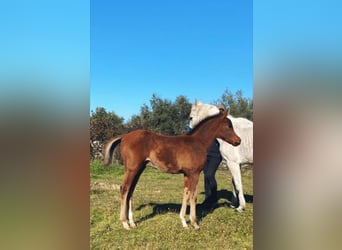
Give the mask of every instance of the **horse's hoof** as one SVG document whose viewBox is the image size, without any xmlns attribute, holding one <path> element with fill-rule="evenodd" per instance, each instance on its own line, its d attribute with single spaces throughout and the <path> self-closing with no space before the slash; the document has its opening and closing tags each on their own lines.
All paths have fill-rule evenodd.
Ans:
<svg viewBox="0 0 342 250">
<path fill-rule="evenodd" d="M 239 207 L 235 209 L 237 212 L 242 213 L 244 209 L 245 208 Z"/>
<path fill-rule="evenodd" d="M 185 219 L 183 218 L 181 218 L 181 221 L 183 228 L 188 228 L 188 224 L 187 224 Z"/>
<path fill-rule="evenodd" d="M 200 228 L 197 222 L 193 222 L 195 223 L 191 223 L 195 230 L 199 230 Z"/>
<path fill-rule="evenodd" d="M 130 223 L 130 228 L 137 228 L 136 224 L 134 223 Z"/>
<path fill-rule="evenodd" d="M 123 222 L 122 224 L 123 224 L 124 229 L 129 230 L 131 229 L 127 222 Z"/>
</svg>

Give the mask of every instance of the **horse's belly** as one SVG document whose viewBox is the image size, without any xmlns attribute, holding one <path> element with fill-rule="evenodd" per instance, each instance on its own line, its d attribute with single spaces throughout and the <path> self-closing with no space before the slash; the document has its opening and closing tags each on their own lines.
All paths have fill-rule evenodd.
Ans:
<svg viewBox="0 0 342 250">
<path fill-rule="evenodd" d="M 148 158 L 147 160 L 149 161 L 149 165 L 160 170 L 164 172 L 176 174 L 181 172 L 181 169 L 178 167 L 172 164 L 163 162 L 159 160 L 153 159 Z"/>
</svg>

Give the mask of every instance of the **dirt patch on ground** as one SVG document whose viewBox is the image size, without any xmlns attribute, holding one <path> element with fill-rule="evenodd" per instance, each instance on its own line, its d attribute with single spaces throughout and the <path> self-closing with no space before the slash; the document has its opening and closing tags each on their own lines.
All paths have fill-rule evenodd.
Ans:
<svg viewBox="0 0 342 250">
<path fill-rule="evenodd" d="M 120 190 L 120 185 L 116 184 L 107 183 L 103 182 L 95 182 L 91 184 L 91 189 L 95 189 L 110 190 Z"/>
</svg>

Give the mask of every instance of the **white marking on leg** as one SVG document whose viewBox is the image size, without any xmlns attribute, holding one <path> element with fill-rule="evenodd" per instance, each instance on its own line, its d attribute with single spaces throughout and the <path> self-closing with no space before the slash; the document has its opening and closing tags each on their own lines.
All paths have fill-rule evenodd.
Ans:
<svg viewBox="0 0 342 250">
<path fill-rule="evenodd" d="M 132 196 L 129 201 L 129 214 L 128 214 L 130 226 L 132 228 L 136 228 L 136 225 L 133 218 L 132 204 L 133 204 L 132 200 Z"/>
<path fill-rule="evenodd" d="M 124 228 L 124 229 L 129 230 L 130 230 L 130 227 L 128 223 L 126 222 L 128 221 L 123 221 L 122 224 Z"/>
<path fill-rule="evenodd" d="M 121 194 L 121 201 L 120 218 L 121 222 L 122 220 L 123 227 L 127 230 L 131 229 L 130 228 L 129 225 L 127 221 L 127 205 L 126 201 L 127 197 L 127 192 L 126 192 L 122 193 Z M 122 192 L 122 185 L 121 187 L 121 192 Z"/>
<path fill-rule="evenodd" d="M 185 228 L 189 227 L 188 226 L 186 222 L 185 217 L 187 205 L 187 203 L 189 199 L 189 195 L 190 193 L 187 187 L 185 187 L 183 193 L 183 197 L 182 204 L 181 208 L 180 213 L 179 215 L 182 223 L 182 226 Z"/>
</svg>

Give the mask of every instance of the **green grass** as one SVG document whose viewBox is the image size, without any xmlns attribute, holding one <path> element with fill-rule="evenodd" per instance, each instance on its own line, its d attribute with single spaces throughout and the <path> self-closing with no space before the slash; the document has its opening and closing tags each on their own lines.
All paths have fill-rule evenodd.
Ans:
<svg viewBox="0 0 342 250">
<path fill-rule="evenodd" d="M 133 208 L 134 218 L 138 228 L 128 231 L 123 228 L 119 219 L 120 207 L 120 196 L 119 187 L 123 179 L 124 167 L 120 165 L 112 165 L 109 169 L 105 169 L 101 161 L 92 161 L 91 165 L 90 214 L 90 239 L 91 249 L 253 249 L 253 173 L 251 168 L 242 170 L 242 177 L 247 204 L 244 213 L 239 213 L 228 206 L 231 193 L 231 175 L 227 168 L 219 169 L 216 174 L 219 194 L 219 206 L 211 212 L 197 208 L 197 217 L 201 228 L 197 232 L 190 224 L 188 229 L 184 229 L 179 218 L 179 214 L 183 191 L 183 175 L 179 174 L 175 175 L 165 173 L 148 166 L 141 176 L 133 196 Z M 204 200 L 203 173 L 198 184 L 198 204 Z M 186 218 L 188 219 L 189 205 Z"/>
</svg>

